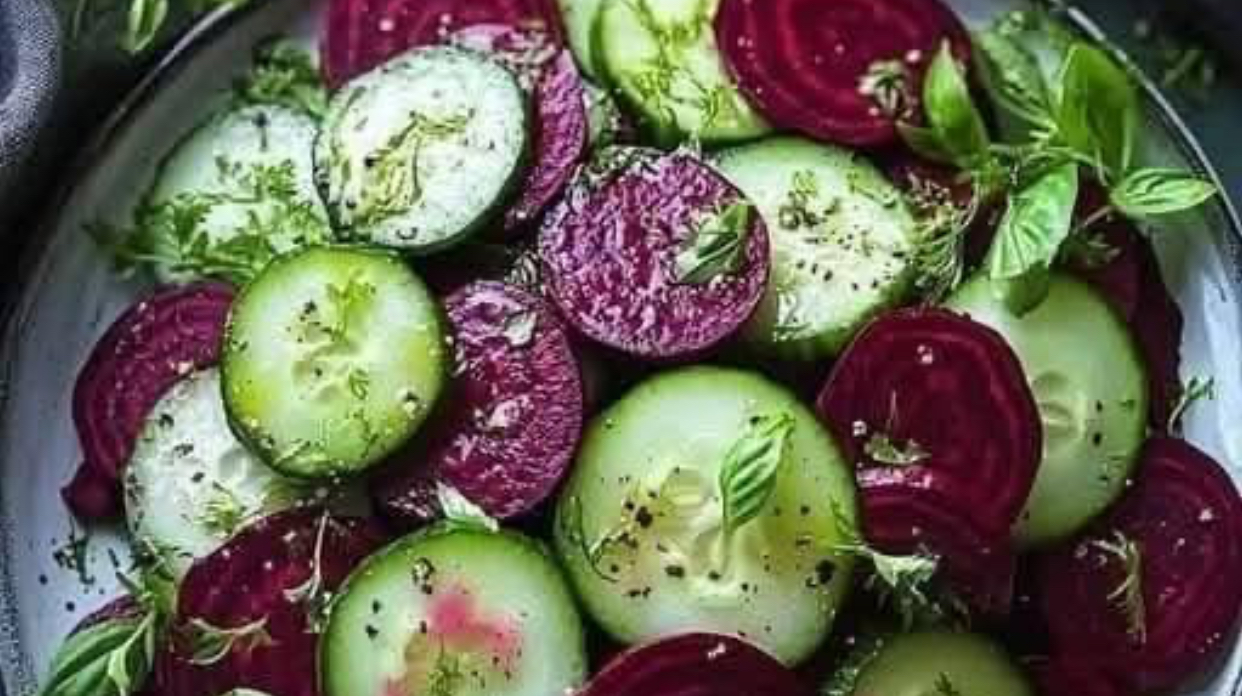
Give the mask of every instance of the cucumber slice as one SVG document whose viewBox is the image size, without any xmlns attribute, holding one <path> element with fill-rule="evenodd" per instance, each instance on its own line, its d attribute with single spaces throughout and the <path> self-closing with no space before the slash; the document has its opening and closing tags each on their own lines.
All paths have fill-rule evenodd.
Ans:
<svg viewBox="0 0 1242 696">
<path fill-rule="evenodd" d="M 883 695 L 888 696 L 1035 696 L 1035 691 L 1021 670 L 999 645 L 980 635 L 942 631 L 928 631 L 893 636 L 885 641 L 877 653 L 863 666 L 851 693 L 857 696 Z"/>
<path fill-rule="evenodd" d="M 223 406 L 218 369 L 209 369 L 189 376 L 172 387 L 151 412 L 126 469 L 124 480 L 125 504 L 128 526 L 140 549 L 157 554 L 174 575 L 181 578 L 194 560 L 212 553 L 247 522 L 310 500 L 311 492 L 278 475 L 245 449 L 230 430 Z"/>
<path fill-rule="evenodd" d="M 602 76 L 594 40 L 594 28 L 600 14 L 600 10 L 604 0 L 557 0 L 566 29 L 566 36 L 571 50 L 583 74 L 594 80 L 599 80 Z"/>
<path fill-rule="evenodd" d="M 598 46 L 598 57 L 610 81 L 617 86 L 623 97 L 641 114 L 657 140 L 670 145 L 690 137 L 707 142 L 733 142 L 760 137 L 772 129 L 753 109 L 731 81 L 716 46 L 712 22 L 718 0 L 618 0 L 605 3 L 595 24 L 594 40 Z"/>
<path fill-rule="evenodd" d="M 755 642 L 788 665 L 806 658 L 826 636 L 849 589 L 854 561 L 837 551 L 856 520 L 856 494 L 852 472 L 819 422 L 792 394 L 761 377 L 737 370 L 697 367 L 666 373 L 644 382 L 597 418 L 586 434 L 574 471 L 558 502 L 554 542 L 586 609 L 612 636 L 628 644 L 684 632 L 726 633 Z M 769 496 L 759 504 L 758 516 L 729 535 L 724 526 L 720 478 L 724 458 L 758 419 L 775 416 L 791 418 L 792 429 Z"/>
<path fill-rule="evenodd" d="M 869 163 L 845 150 L 793 137 L 779 137 L 727 150 L 715 157 L 715 166 L 757 206 L 768 227 L 772 253 L 772 273 L 765 298 L 743 333 L 746 341 L 758 350 L 786 358 L 807 360 L 832 356 L 839 352 L 862 325 L 885 309 L 899 304 L 913 285 L 914 271 L 912 260 L 918 234 L 915 220 L 897 189 Z"/>
<path fill-rule="evenodd" d="M 1004 304 L 1002 287 L 982 277 L 969 281 L 948 299 L 947 305 L 998 331 L 1007 339 L 1022 363 L 1039 406 L 1044 432 L 1043 457 L 1032 492 L 1015 530 L 1018 541 L 1025 546 L 1043 545 L 1066 538 L 1081 529 L 1123 492 L 1146 434 L 1147 382 L 1142 359 L 1125 324 L 1116 316 L 1104 298 L 1082 281 L 1058 273 L 1052 277 L 1048 298 L 1028 313 L 1018 317 Z"/>
<path fill-rule="evenodd" d="M 573 693 L 587 675 L 583 629 L 571 595 L 558 568 L 540 545 L 515 533 L 443 527 L 405 537 L 366 560 L 344 584 L 331 608 L 319 655 L 324 696 L 356 696 L 360 694 L 451 694 L 455 696 L 545 696 Z"/>
<path fill-rule="evenodd" d="M 484 54 L 448 47 L 432 47 L 413 50 L 350 82 L 333 96 L 314 154 L 317 182 L 338 233 L 345 240 L 361 240 L 414 253 L 427 253 L 457 243 L 498 215 L 522 178 L 527 164 L 531 123 L 526 97 L 514 74 Z"/>
<path fill-rule="evenodd" d="M 330 240 L 327 214 L 315 189 L 311 152 L 319 128 L 313 117 L 283 106 L 247 106 L 211 118 L 179 143 L 161 165 L 155 183 L 138 215 L 143 258 L 161 282 L 182 283 L 206 276 L 236 280 L 247 279 L 278 254 Z"/>
<path fill-rule="evenodd" d="M 423 284 L 394 254 L 376 250 L 319 247 L 277 260 L 240 295 L 233 308 L 226 331 L 222 361 L 225 402 L 231 422 L 241 438 L 269 464 L 288 475 L 303 478 L 340 478 L 363 471 L 397 449 L 415 433 L 441 392 L 445 377 L 446 355 L 439 309 Z"/>
</svg>

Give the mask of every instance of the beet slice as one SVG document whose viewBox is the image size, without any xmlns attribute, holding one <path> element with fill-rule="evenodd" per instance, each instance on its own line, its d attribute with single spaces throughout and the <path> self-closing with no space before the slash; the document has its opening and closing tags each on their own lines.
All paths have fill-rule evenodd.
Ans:
<svg viewBox="0 0 1242 696">
<path fill-rule="evenodd" d="M 495 518 L 509 518 L 529 512 L 550 495 L 570 467 L 581 434 L 585 408 L 579 366 L 566 331 L 557 315 L 541 298 L 505 283 L 485 281 L 472 284 L 454 293 L 444 303 L 453 334 L 458 371 L 451 399 L 432 426 L 432 435 L 418 454 L 377 479 L 372 488 L 379 507 L 390 517 L 406 523 L 424 522 L 440 516 L 437 483 L 449 484 Z"/>
<path fill-rule="evenodd" d="M 1063 656 L 1033 664 L 1031 670 L 1039 693 L 1043 696 L 1127 696 L 1113 682 L 1083 661 Z"/>
<path fill-rule="evenodd" d="M 156 678 L 162 691 L 170 696 L 218 696 L 236 688 L 248 688 L 283 696 L 313 696 L 319 693 L 316 674 L 317 634 L 312 631 L 308 618 L 315 611 L 314 600 L 308 601 L 316 569 L 320 583 L 319 599 L 324 599 L 342 583 L 350 571 L 384 541 L 371 522 L 359 519 L 334 518 L 317 509 L 303 508 L 272 515 L 244 528 L 222 548 L 195 563 L 180 585 L 177 614 L 172 627 L 172 646 L 159 657 Z M 222 629 L 238 628 L 263 619 L 268 640 L 238 641 L 223 658 L 209 665 L 191 664 L 192 622 L 197 619 Z"/>
<path fill-rule="evenodd" d="M 1121 500 L 1076 543 L 1051 554 L 1039 564 L 1043 614 L 1049 626 L 1054 654 L 1077 656 L 1130 691 L 1146 694 L 1172 688 L 1207 666 L 1227 644 L 1242 607 L 1242 500 L 1227 473 L 1210 457 L 1186 442 L 1157 436 L 1145 445 L 1136 481 Z M 1117 592 L 1127 578 L 1125 555 L 1115 549 L 1128 540 L 1138 549 L 1137 574 L 1142 602 L 1136 614 L 1125 609 L 1126 592 Z"/>
<path fill-rule="evenodd" d="M 703 283 L 678 280 L 677 257 L 693 245 L 695 232 L 711 216 L 721 214 L 727 207 L 745 202 L 742 194 L 708 166 L 686 153 L 665 154 L 633 148 L 617 148 L 604 153 L 609 162 L 573 186 L 566 200 L 549 213 L 539 233 L 539 249 L 546 291 L 572 326 L 588 338 L 605 346 L 636 357 L 663 360 L 682 359 L 703 354 L 732 336 L 756 310 L 770 274 L 767 229 L 758 214 L 751 214 L 736 267 Z"/>
<path fill-rule="evenodd" d="M 774 658 L 751 644 L 730 636 L 701 633 L 693 633 L 666 638 L 627 651 L 612 659 L 577 696 L 811 696 L 813 691 L 798 680 L 795 674 Z"/>
<path fill-rule="evenodd" d="M 1038 409 L 1017 356 L 998 333 L 970 319 L 940 309 L 913 309 L 894 312 L 875 320 L 863 330 L 837 362 L 817 401 L 817 411 L 838 439 L 848 458 L 855 463 L 865 511 L 871 506 L 871 490 L 895 485 L 926 489 L 928 479 L 950 496 L 955 510 L 977 520 L 981 529 L 1008 530 L 1027 500 L 1042 453 L 1042 431 Z"/>
<path fill-rule="evenodd" d="M 563 32 L 555 0 L 330 0 L 324 34 L 321 44 L 321 60 L 326 81 L 333 90 L 353 77 L 368 71 L 411 47 L 439 43 L 457 29 L 476 24 L 501 24 L 548 32 L 558 44 L 562 42 Z"/>
<path fill-rule="evenodd" d="M 171 386 L 192 371 L 217 363 L 224 327 L 234 295 L 231 287 L 213 282 L 160 290 L 126 309 L 104 334 L 79 372 L 74 388 L 72 408 L 73 418 L 85 459 L 71 483 L 62 490 L 63 498 L 75 514 L 86 519 L 106 518 L 120 512 L 120 477 L 150 410 Z"/>
<path fill-rule="evenodd" d="M 494 55 L 517 75 L 524 88 L 534 96 L 536 114 L 533 165 L 516 200 L 507 211 L 503 227 L 510 232 L 523 228 L 545 210 L 566 187 L 587 150 L 589 131 L 585 86 L 571 54 L 547 32 L 496 24 L 477 24 L 455 32 L 449 39 L 453 44 Z"/>
<path fill-rule="evenodd" d="M 854 146 L 878 146 L 897 138 L 896 122 L 921 116 L 921 85 L 926 68 L 943 42 L 948 39 L 956 56 L 968 66 L 971 52 L 968 34 L 954 13 L 937 0 L 722 0 L 714 27 L 728 67 L 744 92 L 763 115 L 776 126 L 797 130 L 816 138 Z M 868 86 L 887 68 L 899 75 L 890 99 L 878 98 Z"/>
</svg>

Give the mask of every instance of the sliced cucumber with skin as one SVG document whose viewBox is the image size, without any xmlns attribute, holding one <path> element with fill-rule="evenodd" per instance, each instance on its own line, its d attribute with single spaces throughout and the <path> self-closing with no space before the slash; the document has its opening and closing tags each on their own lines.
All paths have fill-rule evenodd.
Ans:
<svg viewBox="0 0 1242 696">
<path fill-rule="evenodd" d="M 1062 274 L 1054 274 L 1046 300 L 1024 315 L 1018 317 L 1005 306 L 1003 286 L 979 276 L 959 288 L 947 301 L 948 306 L 1002 333 L 1019 357 L 1039 406 L 1044 432 L 1043 457 L 1032 492 L 1015 530 L 1018 541 L 1025 546 L 1045 545 L 1069 537 L 1089 523 L 1124 491 L 1145 437 L 1148 393 L 1144 365 L 1128 328 L 1099 294 L 1083 282 Z"/>
<path fill-rule="evenodd" d="M 641 384 L 593 421 L 585 437 L 575 468 L 558 501 L 555 545 L 586 609 L 614 638 L 629 644 L 673 634 L 698 631 L 733 634 L 758 644 L 789 665 L 807 657 L 827 635 L 850 586 L 854 561 L 838 551 L 856 523 L 856 495 L 852 472 L 817 419 L 786 390 L 753 373 L 699 366 L 666 373 Z M 774 487 L 754 518 L 730 534 L 725 529 L 720 476 L 724 460 L 743 433 L 766 416 L 792 419 L 788 447 L 776 470 Z"/>
<path fill-rule="evenodd" d="M 331 239 L 326 212 L 315 188 L 311 152 L 319 129 L 316 121 L 308 115 L 279 105 L 247 106 L 213 116 L 183 139 L 160 165 L 156 181 L 143 204 L 150 211 L 173 204 L 202 206 L 201 218 L 189 229 L 140 222 L 143 246 L 150 249 L 151 269 L 161 282 L 180 283 L 195 279 L 202 265 L 185 255 L 185 241 L 171 237 L 202 234 L 212 247 L 218 247 L 244 234 L 261 233 L 271 256 Z"/>
<path fill-rule="evenodd" d="M 481 53 L 446 47 L 414 49 L 351 81 L 332 97 L 322 131 L 314 150 L 317 183 L 339 236 L 348 241 L 363 241 L 415 253 L 428 253 L 459 242 L 500 213 L 525 172 L 529 153 L 531 120 L 526 96 L 513 73 Z"/>
<path fill-rule="evenodd" d="M 714 158 L 714 165 L 757 206 L 768 227 L 773 268 L 766 296 L 744 331 L 744 341 L 762 352 L 790 359 L 814 359 L 835 356 L 865 323 L 884 310 L 900 303 L 910 291 L 914 280 L 913 255 L 918 235 L 916 222 L 899 191 L 870 164 L 845 150 L 795 137 L 780 137 L 723 151 Z"/>
<path fill-rule="evenodd" d="M 566 29 L 566 37 L 579 67 L 586 76 L 594 80 L 600 80 L 602 76 L 594 40 L 595 28 L 604 0 L 557 0 Z"/>
<path fill-rule="evenodd" d="M 278 475 L 248 451 L 230 430 L 223 406 L 218 370 L 210 369 L 185 377 L 158 402 L 148 418 L 125 472 L 124 495 L 128 526 L 141 551 L 156 554 L 177 578 L 185 574 L 192 562 L 211 553 L 230 538 L 243 525 L 258 518 L 314 499 L 313 491 Z"/>
<path fill-rule="evenodd" d="M 598 56 L 608 80 L 641 115 L 656 139 L 668 145 L 693 137 L 706 142 L 734 142 L 759 137 L 772 130 L 731 81 L 715 42 L 713 20 L 718 0 L 620 0 L 604 3 L 595 25 L 594 41 L 598 46 Z"/>
<path fill-rule="evenodd" d="M 555 563 L 538 543 L 515 533 L 441 527 L 407 536 L 367 559 L 348 579 L 333 602 L 320 649 L 321 682 L 325 696 L 356 696 L 360 694 L 451 694 L 455 696 L 546 696 L 572 693 L 585 679 L 587 666 L 582 625 L 569 590 Z"/>
<path fill-rule="evenodd" d="M 373 249 L 324 247 L 277 259 L 241 294 L 232 309 L 226 332 L 222 361 L 225 401 L 231 423 L 242 439 L 270 465 L 288 475 L 301 478 L 346 478 L 373 465 L 405 443 L 418 429 L 443 389 L 447 359 L 440 309 L 420 279 L 395 254 Z"/>
<path fill-rule="evenodd" d="M 854 696 L 882 695 L 887 696 L 1035 696 L 1035 691 L 1022 671 L 1002 647 L 979 635 L 941 631 L 927 631 L 895 635 L 884 640 L 877 653 L 862 667 L 852 692 Z"/>
</svg>

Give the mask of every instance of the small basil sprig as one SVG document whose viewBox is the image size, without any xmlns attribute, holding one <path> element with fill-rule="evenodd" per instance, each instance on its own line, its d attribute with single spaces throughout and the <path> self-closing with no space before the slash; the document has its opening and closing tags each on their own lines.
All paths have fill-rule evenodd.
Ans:
<svg viewBox="0 0 1242 696">
<path fill-rule="evenodd" d="M 761 513 L 775 489 L 779 470 L 784 459 L 795 424 L 793 417 L 786 413 L 755 417 L 744 434 L 731 447 L 719 472 L 719 482 L 723 507 L 723 528 L 726 540 Z"/>
<path fill-rule="evenodd" d="M 1023 312 L 1039 302 L 1044 295 L 1049 271 L 1061 247 L 1072 231 L 1074 210 L 1079 191 L 1078 165 L 1070 161 L 1044 174 L 1027 187 L 1011 194 L 1007 210 L 1001 221 L 985 263 L 992 280 L 1009 282 L 1007 301 L 1013 311 Z"/>
<path fill-rule="evenodd" d="M 158 35 L 170 13 L 170 0 L 130 0 L 126 13 L 126 24 L 120 42 L 122 48 L 129 53 L 138 53 L 148 48 Z M 197 14 L 220 7 L 238 7 L 246 0 L 185 0 L 188 11 Z M 80 16 L 85 12 L 86 4 L 96 0 L 80 0 L 81 5 L 75 14 Z M 75 25 L 81 24 L 76 20 Z"/>
<path fill-rule="evenodd" d="M 928 127 L 921 127 L 902 122 L 897 125 L 902 137 L 911 148 L 926 158 L 966 169 L 973 169 L 989 156 L 990 140 L 983 117 L 972 100 L 964 71 L 952 53 L 949 43 L 944 42 L 929 67 L 923 85 L 923 101 Z"/>
<path fill-rule="evenodd" d="M 748 202 L 739 200 L 729 204 L 709 215 L 696 226 L 686 244 L 673 260 L 676 281 L 685 284 L 704 284 L 718 277 L 736 272 L 744 257 L 752 220 L 753 209 Z"/>
<path fill-rule="evenodd" d="M 1177 212 L 1200 205 L 1215 196 L 1218 190 L 1214 185 L 1187 171 L 1172 169 L 1149 168 L 1135 170 L 1126 176 L 1110 190 L 1110 202 L 1122 213 L 1133 218 L 1145 218 Z"/>
</svg>

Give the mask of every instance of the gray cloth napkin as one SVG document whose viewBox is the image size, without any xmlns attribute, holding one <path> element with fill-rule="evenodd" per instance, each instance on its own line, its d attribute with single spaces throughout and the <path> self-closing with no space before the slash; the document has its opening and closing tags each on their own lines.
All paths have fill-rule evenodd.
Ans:
<svg viewBox="0 0 1242 696">
<path fill-rule="evenodd" d="M 14 233 L 9 224 L 18 209 L 33 196 L 40 178 L 28 169 L 39 141 L 40 128 L 50 117 L 60 76 L 61 54 L 60 32 L 54 9 L 44 0 L 0 0 L 0 236 L 7 237 Z"/>
</svg>

